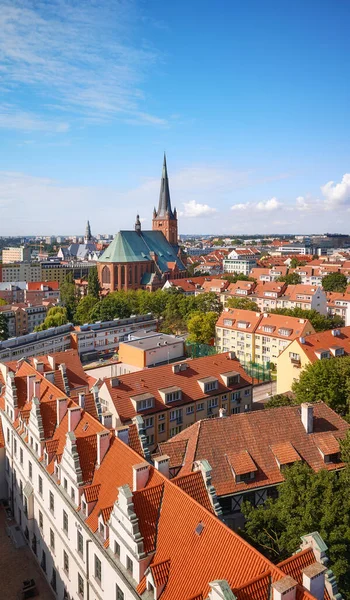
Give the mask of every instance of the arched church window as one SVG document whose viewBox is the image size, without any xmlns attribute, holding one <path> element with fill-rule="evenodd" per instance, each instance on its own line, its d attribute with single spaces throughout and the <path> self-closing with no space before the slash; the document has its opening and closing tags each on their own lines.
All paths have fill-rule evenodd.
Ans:
<svg viewBox="0 0 350 600">
<path fill-rule="evenodd" d="M 110 282 L 110 271 L 108 267 L 106 266 L 104 266 L 102 270 L 102 283 L 105 284 L 109 284 Z"/>
</svg>

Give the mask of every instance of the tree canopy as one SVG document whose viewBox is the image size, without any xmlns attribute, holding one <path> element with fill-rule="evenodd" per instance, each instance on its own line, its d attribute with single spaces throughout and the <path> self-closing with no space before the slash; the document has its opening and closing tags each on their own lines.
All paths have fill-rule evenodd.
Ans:
<svg viewBox="0 0 350 600">
<path fill-rule="evenodd" d="M 235 283 L 238 281 L 249 281 L 256 282 L 256 279 L 252 277 L 246 275 L 242 273 L 236 273 L 232 274 L 223 274 L 220 278 L 227 281 L 230 283 Z"/>
<path fill-rule="evenodd" d="M 100 295 L 101 289 L 98 276 L 97 269 L 98 268 L 94 267 L 89 270 L 88 281 L 88 295 L 96 298 L 99 299 Z"/>
<path fill-rule="evenodd" d="M 0 298 L 0 306 L 4 306 L 8 304 L 3 298 Z"/>
<path fill-rule="evenodd" d="M 283 406 L 290 406 L 294 404 L 295 404 L 295 400 L 290 397 L 290 396 L 283 394 L 276 394 L 272 396 L 271 396 L 269 400 L 265 403 L 264 404 L 264 408 L 266 409 L 275 408 Z"/>
<path fill-rule="evenodd" d="M 300 545 L 300 537 L 314 531 L 318 531 L 328 547 L 328 554 L 332 568 L 344 597 L 350 597 L 350 571 L 348 566 L 350 562 L 350 492 L 348 468 L 338 474 L 324 469 L 315 473 L 306 463 L 298 462 L 284 471 L 285 482 L 278 487 L 278 497 L 274 500 L 270 497 L 263 506 L 255 508 L 248 502 L 243 503 L 242 509 L 246 519 L 243 535 L 249 542 L 274 562 L 279 562 L 290 556 Z"/>
<path fill-rule="evenodd" d="M 52 327 L 56 327 L 68 323 L 67 310 L 61 306 L 59 306 L 50 308 L 44 321 L 41 325 L 36 327 L 34 331 L 40 331 L 48 329 Z"/>
<path fill-rule="evenodd" d="M 209 344 L 215 335 L 215 326 L 217 319 L 217 313 L 213 312 L 193 312 L 187 322 L 187 327 L 189 334 L 188 341 L 196 343 L 205 344 Z"/>
<path fill-rule="evenodd" d="M 70 322 L 74 322 L 74 316 L 76 308 L 78 303 L 78 299 L 73 277 L 73 273 L 69 272 L 66 277 L 65 281 L 61 284 L 60 289 L 60 296 L 62 305 L 66 308 L 68 321 Z"/>
<path fill-rule="evenodd" d="M 4 340 L 8 339 L 8 325 L 6 316 L 2 313 L 0 311 L 0 341 L 4 341 Z"/>
<path fill-rule="evenodd" d="M 325 291 L 333 292 L 337 292 L 344 293 L 348 285 L 347 278 L 344 274 L 337 272 L 331 273 L 322 278 L 322 286 Z"/>
<path fill-rule="evenodd" d="M 249 310 L 257 312 L 260 312 L 258 305 L 253 301 L 248 298 L 244 298 L 232 297 L 233 298 L 228 298 L 226 303 L 226 307 L 231 308 Z"/>
<path fill-rule="evenodd" d="M 344 322 L 342 318 L 337 315 L 331 316 L 326 316 L 322 315 L 317 311 L 313 309 L 311 310 L 306 310 L 299 308 L 290 309 L 284 308 L 277 309 L 271 310 L 271 313 L 289 316 L 306 319 L 310 321 L 316 332 L 320 332 L 331 329 L 336 329 L 344 326 Z"/>
<path fill-rule="evenodd" d="M 284 282 L 288 285 L 296 285 L 301 283 L 301 278 L 299 274 L 295 272 L 293 273 L 289 273 L 285 275 L 280 276 L 277 280 L 279 282 Z"/>
<path fill-rule="evenodd" d="M 297 403 L 323 401 L 330 406 L 330 408 L 343 415 L 349 413 L 350 385 L 350 356 L 318 360 L 305 367 L 302 371 L 299 380 L 294 382 L 292 388 Z"/>
</svg>

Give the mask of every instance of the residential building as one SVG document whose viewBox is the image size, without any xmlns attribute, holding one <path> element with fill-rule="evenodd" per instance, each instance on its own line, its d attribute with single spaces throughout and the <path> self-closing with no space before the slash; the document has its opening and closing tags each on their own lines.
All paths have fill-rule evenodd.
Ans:
<svg viewBox="0 0 350 600">
<path fill-rule="evenodd" d="M 293 382 L 298 380 L 303 369 L 308 365 L 322 359 L 330 359 L 334 357 L 340 357 L 350 354 L 350 325 L 339 329 L 329 330 L 322 332 L 296 338 L 284 352 L 277 358 L 277 393 L 283 393 L 291 390 Z"/>
<path fill-rule="evenodd" d="M 58 327 L 39 332 L 35 332 L 18 337 L 13 338 L 0 342 L 0 362 L 6 362 L 43 354 L 44 353 L 49 354 L 53 352 L 65 351 L 71 347 L 71 336 L 72 324 L 67 324 Z"/>
<path fill-rule="evenodd" d="M 196 276 L 191 278 L 171 279 L 167 280 L 161 290 L 175 289 L 179 291 L 185 295 L 197 295 L 201 292 L 204 281 L 211 281 L 211 277 L 203 276 Z"/>
<path fill-rule="evenodd" d="M 20 302 L 25 302 L 25 292 L 27 287 L 27 283 L 18 281 L 19 282 L 10 282 L 6 283 L 2 282 L 0 284 L 0 298 L 4 300 L 9 304 Z"/>
<path fill-rule="evenodd" d="M 44 300 L 40 303 L 35 304 L 27 303 L 19 303 L 0 306 L 0 311 L 5 317 L 7 321 L 9 338 L 11 338 L 25 335 L 33 332 L 36 327 L 42 324 L 45 319 L 49 309 L 57 303 Z"/>
<path fill-rule="evenodd" d="M 327 309 L 328 315 L 333 316 L 337 315 L 342 318 L 345 322 L 347 317 L 348 309 L 350 305 L 350 287 L 348 287 L 344 293 L 332 292 L 327 292 Z"/>
<path fill-rule="evenodd" d="M 18 247 L 11 247 L 3 248 L 2 253 L 2 264 L 9 264 L 21 262 L 30 262 L 31 256 L 31 252 L 29 247 L 22 246 Z"/>
<path fill-rule="evenodd" d="M 117 234 L 112 242 L 99 258 L 97 266 L 101 287 L 109 291 L 135 289 L 146 289 L 150 291 L 162 287 L 167 279 L 177 278 L 186 276 L 186 268 L 182 260 L 180 248 L 178 244 L 178 226 L 176 209 L 172 210 L 166 161 L 164 157 L 158 210 L 154 209 L 151 231 L 142 231 L 140 219 L 137 215 L 134 231 L 121 231 Z"/>
<path fill-rule="evenodd" d="M 2 282 L 19 282 L 23 281 L 30 282 L 43 281 L 42 272 L 40 263 L 34 263 L 25 262 L 14 264 L 15 263 L 8 264 L 4 264 L 0 265 L 0 277 Z M 50 278 L 45 278 L 50 280 Z"/>
<path fill-rule="evenodd" d="M 213 600 L 257 599 L 256 589 L 261 600 L 320 600 L 324 597 L 331 600 L 341 600 L 333 573 L 327 569 L 326 547 L 318 533 L 303 536 L 299 553 L 279 566 L 272 563 L 233 532 L 217 517 L 215 492 L 209 484 L 205 470 L 169 480 L 169 457 L 158 457 L 154 466 L 149 463 L 143 446 L 141 424 L 137 421 L 128 429 L 113 431 L 106 417 L 101 423 L 26 362 L 21 362 L 16 370 L 7 370 L 0 400 L 0 411 L 5 451 L 5 470 L 0 476 L 6 483 L 9 505 L 19 531 L 25 538 L 57 598 L 136 600 L 186 600 L 190 598 Z"/>
<path fill-rule="evenodd" d="M 141 369 L 167 363 L 173 362 L 184 357 L 185 351 L 184 338 L 177 336 L 154 332 L 140 331 L 136 331 L 132 334 L 129 334 L 128 339 L 119 344 L 118 356 L 120 361 L 124 366 L 124 368 L 128 366 L 137 367 Z"/>
<path fill-rule="evenodd" d="M 159 443 L 168 439 L 195 422 L 208 416 L 217 416 L 221 408 L 229 414 L 252 410 L 252 381 L 232 353 L 219 354 L 157 367 L 104 380 L 99 392 L 102 409 L 112 414 L 114 427 L 130 424 L 133 417 L 141 414 L 144 419 L 148 445 L 153 448 Z"/>
<path fill-rule="evenodd" d="M 60 298 L 59 281 L 42 281 L 40 282 L 27 282 L 25 292 L 25 301 L 32 303 L 38 303 L 44 300 L 50 300 L 53 302 L 59 302 Z"/>
<path fill-rule="evenodd" d="M 239 360 L 246 362 L 256 362 L 262 364 L 275 363 L 280 353 L 290 345 L 292 341 L 301 336 L 305 337 L 315 332 L 309 320 L 274 314 L 256 312 L 247 310 L 226 308 L 221 314 L 216 324 L 216 346 L 220 352 L 234 351 Z"/>
<path fill-rule="evenodd" d="M 237 248 L 232 251 L 223 261 L 223 269 L 225 273 L 242 273 L 245 275 L 249 275 L 251 270 L 257 266 L 257 261 L 261 253 L 255 248 L 244 247 L 246 248 Z"/>
<path fill-rule="evenodd" d="M 186 429 L 167 442 L 159 444 L 158 454 L 169 456 L 169 474 L 180 478 L 183 474 L 202 469 L 206 465 L 226 522 L 235 528 L 243 525 L 244 521 L 241 511 L 242 502 L 248 500 L 255 506 L 263 504 L 269 496 L 275 496 L 277 486 L 284 481 L 284 468 L 302 460 L 316 472 L 323 468 L 330 470 L 337 470 L 345 467 L 340 457 L 340 446 L 339 441 L 345 438 L 350 425 L 324 403 L 317 403 L 263 410 L 221 418 L 201 421 Z"/>
<path fill-rule="evenodd" d="M 250 277 L 254 278 L 259 282 L 271 282 L 275 281 L 282 276 L 286 275 L 288 271 L 288 267 L 284 265 L 282 266 L 275 266 L 270 268 L 268 267 L 259 267 L 253 268 L 250 272 Z"/>
</svg>

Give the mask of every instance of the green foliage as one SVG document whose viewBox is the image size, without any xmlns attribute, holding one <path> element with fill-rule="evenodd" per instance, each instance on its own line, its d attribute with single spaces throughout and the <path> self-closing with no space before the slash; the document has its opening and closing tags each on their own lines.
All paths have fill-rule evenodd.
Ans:
<svg viewBox="0 0 350 600">
<path fill-rule="evenodd" d="M 321 400 L 330 406 L 335 411 L 343 415 L 349 412 L 350 384 L 350 356 L 336 358 L 322 359 L 308 365 L 301 373 L 299 381 L 294 382 L 292 388 L 296 398 L 296 403 L 309 402 L 313 402 Z"/>
<path fill-rule="evenodd" d="M 74 322 L 78 324 L 83 324 L 91 322 L 91 315 L 92 311 L 98 302 L 98 299 L 92 295 L 88 295 L 81 298 L 77 306 L 74 317 Z"/>
<path fill-rule="evenodd" d="M 222 279 L 227 281 L 230 283 L 235 283 L 238 281 L 249 281 L 256 282 L 256 279 L 252 277 L 246 275 L 242 273 L 236 273 L 232 274 L 223 274 L 221 278 Z"/>
<path fill-rule="evenodd" d="M 48 329 L 52 327 L 56 327 L 65 324 L 69 322 L 67 315 L 67 311 L 66 308 L 59 306 L 50 308 L 44 321 L 41 325 L 36 327 L 34 331 L 42 331 Z"/>
<path fill-rule="evenodd" d="M 279 282 L 284 282 L 288 285 L 293 285 L 300 284 L 301 282 L 301 278 L 299 274 L 295 272 L 282 276 L 281 276 L 276 280 Z"/>
<path fill-rule="evenodd" d="M 65 281 L 61 284 L 60 289 L 60 296 L 62 305 L 66 308 L 68 321 L 70 322 L 74 322 L 74 316 L 76 308 L 78 303 L 78 299 L 73 277 L 73 275 L 71 272 L 67 274 Z"/>
<path fill-rule="evenodd" d="M 88 281 L 88 295 L 96 298 L 99 299 L 100 295 L 101 289 L 98 277 L 97 269 L 98 268 L 94 267 L 89 270 Z"/>
<path fill-rule="evenodd" d="M 233 297 L 228 299 L 226 303 L 226 307 L 231 308 L 249 310 L 257 312 L 260 312 L 258 305 L 253 301 L 248 298 L 243 298 Z"/>
<path fill-rule="evenodd" d="M 0 306 L 4 306 L 7 305 L 6 299 L 5 301 L 3 298 L 0 298 Z"/>
<path fill-rule="evenodd" d="M 291 259 L 290 268 L 296 269 L 298 266 L 304 266 L 306 263 L 306 261 L 301 261 L 294 257 L 294 258 Z"/>
<path fill-rule="evenodd" d="M 269 312 L 274 314 L 278 314 L 283 315 L 306 319 L 310 321 L 316 332 L 320 332 L 331 329 L 336 329 L 344 326 L 344 321 L 338 315 L 332 316 L 326 316 L 322 315 L 317 311 L 313 309 L 311 310 L 306 310 L 299 308 L 295 308 L 293 309 L 275 309 Z"/>
<path fill-rule="evenodd" d="M 215 335 L 215 326 L 218 316 L 216 312 L 194 312 L 189 318 L 187 322 L 187 327 L 189 334 L 188 341 L 194 343 L 209 344 Z"/>
<path fill-rule="evenodd" d="M 300 537 L 314 531 L 318 531 L 328 547 L 330 565 L 336 576 L 341 591 L 348 599 L 350 592 L 350 571 L 348 567 L 350 559 L 350 499 L 347 469 L 339 474 L 323 469 L 315 473 L 306 463 L 300 462 L 285 470 L 285 481 L 278 489 L 278 496 L 276 500 L 268 499 L 264 506 L 254 508 L 247 502 L 243 503 L 242 509 L 246 519 L 243 535 L 252 544 L 274 562 L 278 562 L 290 556 L 300 545 Z"/>
<path fill-rule="evenodd" d="M 196 274 L 196 270 L 200 264 L 199 262 L 195 262 L 195 263 L 187 265 L 187 271 L 190 276 L 194 276 Z"/>
<path fill-rule="evenodd" d="M 348 285 L 347 281 L 347 277 L 342 273 L 334 272 L 336 273 L 331 273 L 322 278 L 322 286 L 325 291 L 333 292 L 337 292 L 344 293 Z"/>
<path fill-rule="evenodd" d="M 4 340 L 8 339 L 8 326 L 7 319 L 4 314 L 0 312 L 0 341 L 4 341 Z"/>
<path fill-rule="evenodd" d="M 263 405 L 265 409 L 275 408 L 283 406 L 290 406 L 296 403 L 289 396 L 282 394 L 277 394 L 273 396 Z"/>
</svg>

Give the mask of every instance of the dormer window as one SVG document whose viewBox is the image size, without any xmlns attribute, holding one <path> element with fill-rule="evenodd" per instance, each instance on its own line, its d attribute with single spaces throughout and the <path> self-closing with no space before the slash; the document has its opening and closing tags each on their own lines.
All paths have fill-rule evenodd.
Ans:
<svg viewBox="0 0 350 600">
<path fill-rule="evenodd" d="M 227 454 L 227 459 L 231 467 L 236 483 L 248 483 L 254 480 L 257 471 L 257 467 L 254 461 L 248 451 L 245 450 L 240 452 Z"/>
<path fill-rule="evenodd" d="M 238 321 L 237 323 L 237 327 L 241 329 L 247 329 L 249 327 L 249 323 L 244 321 Z"/>
<path fill-rule="evenodd" d="M 176 401 L 180 401 L 182 398 L 182 389 L 176 386 L 171 386 L 171 387 L 158 390 L 160 395 L 161 395 L 162 399 L 165 404 L 171 403 Z"/>
<path fill-rule="evenodd" d="M 278 331 L 279 335 L 286 337 L 288 337 L 292 334 L 293 330 L 291 329 L 284 328 L 280 328 Z"/>
<path fill-rule="evenodd" d="M 233 325 L 233 321 L 230 319 L 224 319 L 223 324 L 225 326 L 231 326 Z"/>
<path fill-rule="evenodd" d="M 152 394 L 148 393 L 144 393 L 136 396 L 131 396 L 131 400 L 133 403 L 134 407 L 137 412 L 149 409 L 154 407 L 154 398 Z"/>
<path fill-rule="evenodd" d="M 276 327 L 270 326 L 263 326 L 263 331 L 267 333 L 273 333 L 273 332 L 275 328 Z"/>
<path fill-rule="evenodd" d="M 330 348 L 330 350 L 333 356 L 343 356 L 344 354 L 344 348 L 339 346 L 334 346 Z"/>
</svg>

